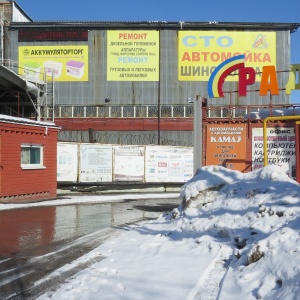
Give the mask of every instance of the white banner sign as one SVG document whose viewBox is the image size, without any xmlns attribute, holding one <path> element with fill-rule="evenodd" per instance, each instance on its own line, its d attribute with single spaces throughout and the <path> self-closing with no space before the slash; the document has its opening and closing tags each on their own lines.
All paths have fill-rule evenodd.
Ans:
<svg viewBox="0 0 300 300">
<path fill-rule="evenodd" d="M 143 146 L 114 146 L 114 181 L 144 181 L 144 153 L 145 151 Z"/>
<path fill-rule="evenodd" d="M 146 146 L 145 165 L 145 172 L 146 182 L 185 182 L 190 179 L 193 175 L 193 148 L 180 148 L 176 147 L 156 146 Z"/>
<path fill-rule="evenodd" d="M 110 145 L 85 144 L 80 144 L 80 159 L 79 182 L 112 182 L 112 159 L 113 161 L 112 152 L 112 146 Z"/>
<path fill-rule="evenodd" d="M 294 128 L 267 128 L 267 142 L 268 160 L 268 164 L 273 164 L 281 166 L 286 173 L 292 178 L 295 178 L 295 167 L 296 163 L 295 154 L 295 135 Z M 258 169 L 263 167 L 264 163 L 263 131 L 263 128 L 252 128 L 252 170 Z"/>
<path fill-rule="evenodd" d="M 76 182 L 77 180 L 78 168 L 78 146 L 77 144 L 67 143 L 58 143 L 57 148 L 57 181 L 62 182 Z"/>
</svg>

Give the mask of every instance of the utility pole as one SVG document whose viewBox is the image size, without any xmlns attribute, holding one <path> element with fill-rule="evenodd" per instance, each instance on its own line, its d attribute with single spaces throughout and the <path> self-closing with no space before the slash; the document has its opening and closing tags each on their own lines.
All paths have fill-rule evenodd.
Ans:
<svg viewBox="0 0 300 300">
<path fill-rule="evenodd" d="M 195 96 L 194 105 L 194 112 L 193 125 L 194 137 L 193 164 L 193 168 L 194 174 L 196 173 L 197 169 L 202 167 L 202 151 L 203 153 L 202 144 L 202 132 L 203 128 L 202 123 L 202 101 L 204 101 L 204 98 L 198 95 Z"/>
</svg>

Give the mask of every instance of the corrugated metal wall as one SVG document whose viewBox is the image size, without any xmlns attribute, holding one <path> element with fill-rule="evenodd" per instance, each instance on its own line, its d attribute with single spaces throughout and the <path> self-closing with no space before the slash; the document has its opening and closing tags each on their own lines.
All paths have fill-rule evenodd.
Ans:
<svg viewBox="0 0 300 300">
<path fill-rule="evenodd" d="M 83 106 L 104 104 L 104 99 L 108 96 L 111 100 L 111 104 L 116 105 L 156 105 L 159 98 L 161 105 L 170 105 L 185 104 L 188 97 L 193 97 L 197 94 L 202 96 L 207 97 L 207 82 L 178 81 L 178 58 L 177 39 L 178 29 L 166 29 L 160 30 L 160 83 L 156 82 L 140 82 L 106 81 L 107 59 L 106 34 L 108 30 L 98 29 L 89 29 L 89 35 L 88 42 L 42 42 L 18 43 L 18 30 L 9 30 L 7 42 L 7 51 L 10 55 L 10 59 L 18 61 L 18 46 L 34 45 L 38 46 L 43 45 L 75 45 L 77 44 L 89 46 L 89 82 L 57 82 L 55 85 L 55 97 L 56 105 L 79 105 Z M 283 31 L 277 31 L 277 70 L 289 70 L 290 60 L 290 33 L 288 29 Z M 224 99 L 209 99 L 209 105 L 216 105 L 229 104 L 230 100 L 232 105 L 269 104 L 271 98 L 267 97 L 259 97 L 257 93 L 248 93 L 247 97 L 238 97 L 234 92 L 230 97 L 228 93 Z M 280 96 L 272 96 L 272 104 L 278 104 L 289 103 L 289 98 L 283 91 Z M 288 73 L 279 73 L 278 75 L 280 88 L 284 88 L 288 77 Z M 237 90 L 237 83 L 225 83 L 223 91 Z M 126 26 L 126 30 L 133 29 Z M 258 87 L 257 83 L 253 88 Z"/>
<path fill-rule="evenodd" d="M 87 42 L 66 41 L 44 42 L 18 42 L 18 29 L 23 27 L 11 27 L 8 31 L 8 36 L 5 44 L 7 53 L 10 59 L 18 62 L 18 47 L 28 45 L 32 46 L 79 45 L 88 45 L 89 63 L 88 82 L 55 82 L 55 106 L 95 106 L 104 105 L 106 96 L 112 99 L 108 105 L 114 106 L 135 105 L 170 105 L 174 106 L 187 104 L 187 98 L 193 98 L 196 94 L 207 98 L 207 82 L 185 81 L 178 81 L 178 31 L 182 29 L 178 26 L 173 28 L 156 27 L 146 30 L 160 30 L 160 82 L 116 81 L 107 81 L 107 30 L 113 30 L 107 27 L 95 26 L 89 29 Z M 141 145 L 146 144 L 157 144 L 159 133 L 161 144 L 178 146 L 193 146 L 193 131 L 166 131 L 125 131 L 121 132 L 115 131 L 94 131 L 94 137 L 97 142 Z M 279 96 L 265 97 L 258 96 L 258 92 L 248 93 L 247 97 L 238 97 L 236 93 L 225 93 L 225 98 L 208 99 L 208 106 L 235 105 L 244 105 L 279 104 L 289 104 L 290 100 L 283 90 Z M 290 29 L 276 30 L 276 37 L 277 71 L 289 70 L 290 64 Z M 74 128 L 74 131 L 62 130 L 59 136 L 59 141 L 68 141 L 85 142 L 89 141 L 89 132 Z M 288 73 L 278 73 L 279 87 L 284 88 L 288 79 Z M 236 91 L 238 86 L 236 82 L 225 82 L 223 91 Z M 139 30 L 135 23 L 131 26 L 127 24 L 117 30 Z M 251 89 L 259 89 L 259 84 L 252 85 Z M 40 27 L 36 24 L 38 30 L 45 28 L 45 24 Z M 204 30 L 196 27 L 192 30 Z M 58 23 L 54 28 L 60 28 Z M 240 28 L 232 28 L 236 30 L 243 30 Z M 73 26 L 80 28 L 78 24 Z M 246 29 L 250 31 L 250 26 Z"/>
</svg>

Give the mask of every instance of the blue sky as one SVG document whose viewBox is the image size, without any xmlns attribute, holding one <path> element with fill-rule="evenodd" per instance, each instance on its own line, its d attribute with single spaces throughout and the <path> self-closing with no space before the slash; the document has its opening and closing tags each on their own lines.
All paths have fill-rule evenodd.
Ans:
<svg viewBox="0 0 300 300">
<path fill-rule="evenodd" d="M 216 0 L 212 1 L 202 0 L 153 0 L 149 1 L 137 0 L 110 0 L 106 1 L 96 0 L 32 0 L 18 0 L 16 1 L 27 14 L 35 21 L 185 21 L 204 22 L 208 21 L 227 22 L 261 22 L 284 23 L 300 23 L 300 0 L 256 0 L 244 2 L 237 0 Z M 300 26 L 297 31 L 291 35 L 291 64 L 300 64 Z M 300 91 L 296 91 L 292 93 L 292 103 L 300 103 Z"/>
</svg>

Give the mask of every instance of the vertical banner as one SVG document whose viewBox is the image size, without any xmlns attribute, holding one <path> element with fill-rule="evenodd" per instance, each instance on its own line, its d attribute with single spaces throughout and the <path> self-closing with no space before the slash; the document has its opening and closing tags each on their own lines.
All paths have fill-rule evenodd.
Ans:
<svg viewBox="0 0 300 300">
<path fill-rule="evenodd" d="M 57 148 L 57 181 L 60 182 L 77 182 L 78 168 L 78 146 L 77 144 L 69 143 L 58 143 Z"/>
<path fill-rule="evenodd" d="M 159 81 L 159 31 L 135 30 L 137 31 L 130 30 L 122 31 L 107 31 L 107 81 Z"/>
<path fill-rule="evenodd" d="M 254 68 L 257 72 L 261 72 L 263 66 L 273 65 L 276 66 L 276 32 L 242 31 L 178 31 L 178 81 L 208 81 L 211 74 L 216 67 L 226 60 L 237 55 L 245 54 L 245 66 Z M 237 81 L 239 76 L 228 76 L 225 80 L 232 81 Z"/>
<path fill-rule="evenodd" d="M 19 61 L 22 67 L 19 70 L 19 74 L 24 76 L 29 79 L 34 80 L 38 79 L 43 80 L 43 75 L 49 76 L 53 76 L 55 81 L 88 81 L 88 46 L 84 45 L 78 45 L 74 46 L 68 45 L 58 45 L 54 46 L 19 46 Z"/>
<path fill-rule="evenodd" d="M 108 182 L 112 181 L 112 165 L 113 159 L 112 150 L 112 146 L 110 145 L 85 144 L 80 144 L 80 153 L 79 182 Z"/>
<path fill-rule="evenodd" d="M 146 182 L 185 182 L 190 179 L 193 175 L 193 148 L 184 148 L 160 146 L 146 146 L 145 165 L 146 170 L 145 172 Z"/>
<path fill-rule="evenodd" d="M 145 151 L 143 146 L 115 146 L 114 149 L 114 177 L 113 175 L 115 181 L 144 181 L 144 153 Z"/>
<path fill-rule="evenodd" d="M 242 124 L 231 124 L 227 125 L 213 124 L 209 124 L 207 127 L 207 138 L 206 161 L 206 165 L 217 165 L 225 167 L 233 170 L 244 171 L 246 166 L 246 125 Z"/>
<path fill-rule="evenodd" d="M 268 160 L 268 164 L 274 164 L 282 167 L 283 170 L 292 178 L 296 177 L 295 138 L 295 132 L 294 128 L 267 128 L 267 142 Z M 252 128 L 252 170 L 258 169 L 264 167 L 264 161 L 263 128 Z"/>
</svg>

